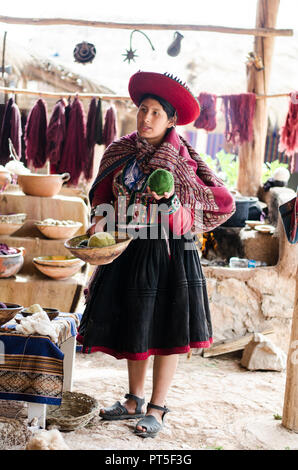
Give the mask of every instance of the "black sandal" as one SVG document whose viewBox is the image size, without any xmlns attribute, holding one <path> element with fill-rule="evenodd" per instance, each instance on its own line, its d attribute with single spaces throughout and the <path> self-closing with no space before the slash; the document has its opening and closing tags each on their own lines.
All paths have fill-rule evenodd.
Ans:
<svg viewBox="0 0 298 470">
<path fill-rule="evenodd" d="M 158 433 L 162 428 L 164 424 L 164 419 L 166 414 L 170 411 L 168 408 L 155 405 L 151 403 L 148 403 L 147 408 L 153 408 L 158 410 L 163 411 L 162 419 L 162 423 L 159 423 L 156 418 L 152 415 L 147 415 L 142 419 L 138 422 L 136 426 L 140 426 L 146 428 L 146 431 L 142 431 L 136 428 L 135 426 L 135 428 L 134 432 L 139 436 L 145 438 L 149 437 L 154 438 L 155 438 Z"/>
<path fill-rule="evenodd" d="M 142 407 L 145 402 L 145 398 L 141 398 L 129 393 L 125 395 L 125 398 L 135 400 L 137 405 L 134 414 L 129 414 L 127 409 L 118 401 L 110 407 L 104 408 L 105 412 L 103 413 L 100 412 L 99 415 L 102 418 L 106 420 L 117 420 L 132 419 L 144 417 L 146 415 L 142 411 Z"/>
</svg>

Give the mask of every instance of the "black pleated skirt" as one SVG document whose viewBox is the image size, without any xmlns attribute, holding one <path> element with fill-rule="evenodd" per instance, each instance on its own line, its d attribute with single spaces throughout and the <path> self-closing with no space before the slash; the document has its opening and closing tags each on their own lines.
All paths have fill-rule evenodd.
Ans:
<svg viewBox="0 0 298 470">
<path fill-rule="evenodd" d="M 125 252 L 110 264 L 99 267 L 90 286 L 88 298 L 79 330 L 78 341 L 83 343 L 83 352 L 101 351 L 109 354 L 118 359 L 145 360 L 151 355 L 165 355 L 186 353 L 192 348 L 208 348 L 212 342 L 212 329 L 205 278 L 203 274 L 196 246 L 192 237 L 188 234 L 179 238 L 169 234 L 168 240 L 159 235 L 156 240 L 139 236 L 130 243 Z"/>
</svg>

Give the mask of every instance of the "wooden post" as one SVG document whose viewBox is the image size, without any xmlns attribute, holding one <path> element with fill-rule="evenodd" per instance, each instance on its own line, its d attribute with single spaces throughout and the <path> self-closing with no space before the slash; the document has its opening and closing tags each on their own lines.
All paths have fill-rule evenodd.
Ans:
<svg viewBox="0 0 298 470">
<path fill-rule="evenodd" d="M 254 136 L 252 142 L 246 143 L 242 145 L 239 151 L 239 166 L 237 188 L 241 194 L 249 196 L 255 196 L 261 184 L 262 170 L 267 130 L 267 100 L 265 98 L 256 100 L 256 106 L 253 130 Z M 247 67 L 247 92 L 252 92 L 257 94 L 266 95 L 268 91 L 274 43 L 274 38 L 255 37 L 254 50 L 255 54 L 261 57 L 263 61 L 264 69 L 258 70 L 253 66 Z M 275 27 L 280 0 L 258 0 L 256 22 L 256 27 Z"/>
<path fill-rule="evenodd" d="M 291 338 L 287 362 L 287 374 L 282 421 L 283 426 L 293 431 L 298 432 L 298 270 L 297 268 L 296 279 L 296 290 L 292 324 Z"/>
</svg>

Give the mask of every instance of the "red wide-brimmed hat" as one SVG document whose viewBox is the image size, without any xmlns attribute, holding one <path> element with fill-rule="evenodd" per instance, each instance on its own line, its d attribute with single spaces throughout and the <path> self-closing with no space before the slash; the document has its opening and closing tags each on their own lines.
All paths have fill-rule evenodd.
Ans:
<svg viewBox="0 0 298 470">
<path fill-rule="evenodd" d="M 177 125 L 185 125 L 197 119 L 200 113 L 200 106 L 198 101 L 188 88 L 185 83 L 169 74 L 164 74 L 152 72 L 145 72 L 139 71 L 133 75 L 130 79 L 128 88 L 130 96 L 135 105 L 139 106 L 141 97 L 148 93 L 156 95 L 168 101 L 175 109 L 177 113 Z"/>
</svg>

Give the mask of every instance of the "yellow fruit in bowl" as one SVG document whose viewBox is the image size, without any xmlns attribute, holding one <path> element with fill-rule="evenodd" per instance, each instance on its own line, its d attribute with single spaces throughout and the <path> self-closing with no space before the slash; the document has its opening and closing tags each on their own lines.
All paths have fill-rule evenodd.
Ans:
<svg viewBox="0 0 298 470">
<path fill-rule="evenodd" d="M 93 247 L 100 248 L 116 244 L 116 240 L 114 238 L 110 233 L 106 232 L 97 232 L 89 238 L 88 245 L 88 247 Z"/>
</svg>

